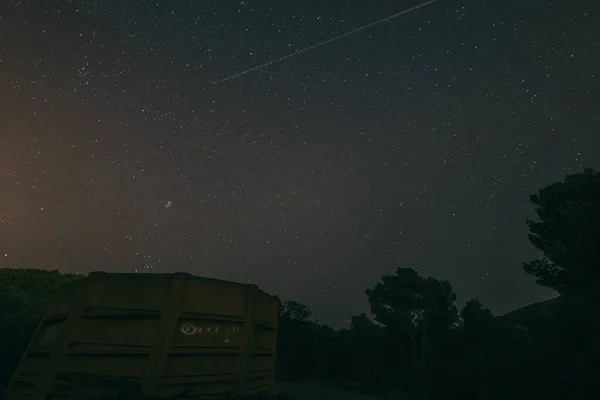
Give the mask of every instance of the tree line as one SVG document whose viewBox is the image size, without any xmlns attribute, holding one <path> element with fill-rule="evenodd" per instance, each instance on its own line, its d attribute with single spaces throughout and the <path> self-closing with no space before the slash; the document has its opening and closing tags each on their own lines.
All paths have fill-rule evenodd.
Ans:
<svg viewBox="0 0 600 400">
<path fill-rule="evenodd" d="M 535 277 L 538 284 L 553 289 L 560 295 L 556 298 L 527 306 L 502 316 L 495 316 L 476 299 L 469 299 L 461 310 L 455 306 L 456 296 L 450 282 L 422 276 L 410 268 L 400 268 L 364 291 L 372 312 L 352 317 L 350 328 L 336 330 L 312 320 L 309 308 L 296 301 L 284 301 L 280 310 L 278 344 L 279 373 L 282 379 L 301 378 L 353 383 L 368 391 L 398 391 L 433 399 L 587 399 L 599 396 L 600 346 L 600 173 L 589 169 L 545 187 L 529 198 L 538 217 L 536 221 L 526 221 L 532 245 L 542 252 L 539 258 L 523 264 L 524 271 Z M 0 387 L 5 386 L 25 349 L 50 297 L 65 285 L 82 277 L 39 270 L 0 270 L 0 325 L 2 332 L 0 343 Z"/>
</svg>

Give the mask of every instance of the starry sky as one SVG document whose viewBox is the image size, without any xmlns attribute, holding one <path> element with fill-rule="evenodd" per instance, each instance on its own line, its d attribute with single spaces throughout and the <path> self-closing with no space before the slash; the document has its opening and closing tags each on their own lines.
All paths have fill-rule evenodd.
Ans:
<svg viewBox="0 0 600 400">
<path fill-rule="evenodd" d="M 529 245 L 525 220 L 534 217 L 528 197 L 540 187 L 587 167 L 600 169 L 600 2 L 594 0 L 569 1 L 515 0 L 444 0 L 226 82 L 212 83 L 420 4 L 414 0 L 178 1 L 156 0 L 4 0 L 0 6 L 0 267 L 58 269 L 63 272 L 115 271 L 182 272 L 256 284 L 268 291 L 306 303 L 320 320 L 334 325 L 369 308 L 363 290 L 398 267 L 413 267 L 420 273 L 451 281 L 461 303 L 474 296 L 498 314 L 551 296 L 522 271 L 521 263 L 538 255 Z"/>
</svg>

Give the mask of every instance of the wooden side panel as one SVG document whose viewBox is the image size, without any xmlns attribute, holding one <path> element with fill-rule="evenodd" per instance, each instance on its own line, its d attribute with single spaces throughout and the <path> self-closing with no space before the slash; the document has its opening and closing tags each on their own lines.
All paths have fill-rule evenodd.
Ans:
<svg viewBox="0 0 600 400">
<path fill-rule="evenodd" d="M 43 399 L 50 395 L 52 399 L 99 398 L 108 395 L 149 391 L 152 396 L 165 397 L 183 393 L 205 399 L 220 399 L 267 391 L 274 385 L 278 300 L 253 286 L 181 274 L 128 274 L 94 273 L 56 297 L 47 311 L 6 393 L 6 400 Z"/>
</svg>

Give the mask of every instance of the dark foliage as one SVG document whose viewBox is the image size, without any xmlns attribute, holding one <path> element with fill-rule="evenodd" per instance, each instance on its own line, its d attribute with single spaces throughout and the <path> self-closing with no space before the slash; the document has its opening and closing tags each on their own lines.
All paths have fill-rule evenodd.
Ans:
<svg viewBox="0 0 600 400">
<path fill-rule="evenodd" d="M 284 302 L 280 310 L 278 351 L 282 378 L 307 378 L 354 383 L 366 391 L 396 390 L 413 392 L 431 399 L 588 399 L 600 397 L 597 379 L 600 374 L 600 304 L 598 295 L 600 248 L 600 174 L 587 170 L 540 190 L 531 200 L 539 217 L 538 222 L 528 221 L 531 242 L 542 251 L 542 257 L 524 265 L 525 270 L 537 278 L 539 284 L 555 289 L 562 295 L 558 298 L 533 304 L 500 317 L 495 316 L 477 300 L 470 299 L 460 311 L 455 306 L 455 295 L 449 282 L 419 276 L 412 268 L 399 268 L 394 275 L 387 275 L 366 291 L 373 317 L 363 314 L 353 317 L 349 328 L 338 330 L 312 321 L 309 308 L 296 301 Z M 0 324 L 3 334 L 0 348 L 2 363 L 0 379 L 6 382 L 26 345 L 50 296 L 66 283 L 79 278 L 52 272 L 29 270 L 0 270 Z"/>
<path fill-rule="evenodd" d="M 600 289 L 600 173 L 588 169 L 582 173 L 567 176 L 563 182 L 557 182 L 541 189 L 530 197 L 540 221 L 526 221 L 530 231 L 529 237 L 534 247 L 542 251 L 542 257 L 524 264 L 525 271 L 536 277 L 539 284 L 553 289 L 562 294 L 571 295 L 584 292 L 586 296 L 597 296 Z"/>
<path fill-rule="evenodd" d="M 30 269 L 0 269 L 0 325 L 1 329 L 0 344 L 0 386 L 4 387 L 10 378 L 29 342 L 52 296 L 66 284 L 82 277 L 78 275 L 67 275 L 61 274 L 57 271 L 50 271 Z"/>
</svg>

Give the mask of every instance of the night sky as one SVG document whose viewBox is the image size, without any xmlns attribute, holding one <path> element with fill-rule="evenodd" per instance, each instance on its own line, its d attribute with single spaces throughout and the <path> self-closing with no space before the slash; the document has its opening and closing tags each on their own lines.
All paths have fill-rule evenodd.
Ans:
<svg viewBox="0 0 600 400">
<path fill-rule="evenodd" d="M 564 1 L 520 0 L 444 0 L 226 82 L 214 82 L 417 5 L 415 0 L 176 1 L 92 0 L 2 0 L 0 7 L 0 267 L 57 269 L 63 272 L 115 271 L 162 272 L 183 271 L 216 278 L 255 283 L 268 291 L 306 303 L 320 320 L 337 326 L 350 316 L 369 310 L 364 289 L 398 267 L 413 267 L 421 274 L 451 280 L 461 303 L 474 296 L 498 314 L 551 296 L 522 271 L 521 263 L 538 255 L 529 245 L 525 220 L 534 216 L 528 197 L 537 189 L 587 167 L 600 169 L 600 2 L 593 0 Z"/>
</svg>

